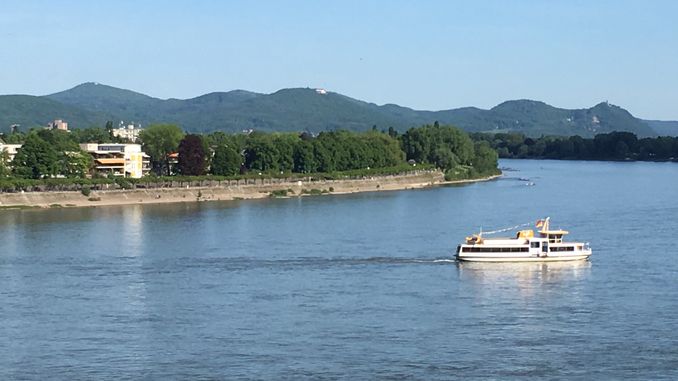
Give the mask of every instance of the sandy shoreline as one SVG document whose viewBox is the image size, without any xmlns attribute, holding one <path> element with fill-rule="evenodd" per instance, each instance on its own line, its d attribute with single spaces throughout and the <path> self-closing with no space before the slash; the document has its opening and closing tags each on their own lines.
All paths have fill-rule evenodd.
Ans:
<svg viewBox="0 0 678 381">
<path fill-rule="evenodd" d="M 77 191 L 61 192 L 44 192 L 0 193 L 0 208 L 5 209 L 75 207 L 84 207 L 191 202 L 239 200 L 269 198 L 273 192 L 287 191 L 287 197 L 305 196 L 311 193 L 334 194 L 348 194 L 352 193 L 416 189 L 449 184 L 459 184 L 493 180 L 501 175 L 471 180 L 445 181 L 443 173 L 439 171 L 429 171 L 423 173 L 376 177 L 353 180 L 331 180 L 306 182 L 298 181 L 274 184 L 253 184 L 212 187 L 171 188 L 93 191 L 88 197 Z"/>
</svg>

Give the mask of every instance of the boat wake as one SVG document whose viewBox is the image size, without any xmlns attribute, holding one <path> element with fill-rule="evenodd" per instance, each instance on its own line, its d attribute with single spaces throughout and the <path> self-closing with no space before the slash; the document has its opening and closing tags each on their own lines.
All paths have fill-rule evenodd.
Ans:
<svg viewBox="0 0 678 381">
<path fill-rule="evenodd" d="M 323 268 L 360 266 L 401 265 L 440 265 L 456 263 L 456 260 L 452 258 L 417 258 L 395 257 L 332 257 L 328 258 L 320 257 L 304 257 L 285 259 L 263 259 L 244 257 L 235 257 L 227 258 L 223 257 L 201 258 L 191 258 L 185 257 L 177 260 L 174 264 L 186 267 L 208 267 L 234 271 L 258 269 L 266 268 L 275 269 L 308 268 L 308 267 Z"/>
</svg>

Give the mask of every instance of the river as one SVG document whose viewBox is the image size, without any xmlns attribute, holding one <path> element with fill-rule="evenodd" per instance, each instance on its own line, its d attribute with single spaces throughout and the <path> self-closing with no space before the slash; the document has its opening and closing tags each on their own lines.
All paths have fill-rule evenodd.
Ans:
<svg viewBox="0 0 678 381">
<path fill-rule="evenodd" d="M 505 177 L 491 182 L 413 190 L 281 199 L 0 212 L 0 379 L 351 379 L 410 379 L 433 380 L 466 379 L 678 379 L 678 164 L 501 160 Z M 570 238 L 590 243 L 594 252 L 590 262 L 535 264 L 458 264 L 451 258 L 458 242 L 481 227 L 486 231 L 532 221 L 550 215 L 553 226 L 570 230 Z"/>
</svg>

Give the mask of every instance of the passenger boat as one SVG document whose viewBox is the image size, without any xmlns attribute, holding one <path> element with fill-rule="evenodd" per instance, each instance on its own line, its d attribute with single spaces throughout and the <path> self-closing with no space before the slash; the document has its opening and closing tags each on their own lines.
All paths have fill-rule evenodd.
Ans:
<svg viewBox="0 0 678 381">
<path fill-rule="evenodd" d="M 531 229 L 518 231 L 515 238 L 485 238 L 482 232 L 466 238 L 466 242 L 457 247 L 456 258 L 460 261 L 489 262 L 535 262 L 558 261 L 572 261 L 588 259 L 592 252 L 588 243 L 574 242 L 564 242 L 563 237 L 569 232 L 561 229 L 550 230 L 550 218 L 537 220 L 536 227 L 541 229 L 537 237 Z"/>
</svg>

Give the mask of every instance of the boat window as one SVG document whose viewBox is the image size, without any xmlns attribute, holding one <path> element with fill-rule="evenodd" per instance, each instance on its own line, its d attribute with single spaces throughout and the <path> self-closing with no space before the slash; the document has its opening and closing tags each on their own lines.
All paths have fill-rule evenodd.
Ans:
<svg viewBox="0 0 678 381">
<path fill-rule="evenodd" d="M 539 248 L 540 246 L 540 242 L 538 241 L 533 241 L 535 242 L 531 242 L 531 247 L 534 248 Z"/>
<path fill-rule="evenodd" d="M 476 253 L 480 252 L 489 253 L 506 253 L 525 252 L 529 252 L 529 248 L 526 246 L 521 247 L 463 247 L 461 252 L 472 252 Z"/>
</svg>

